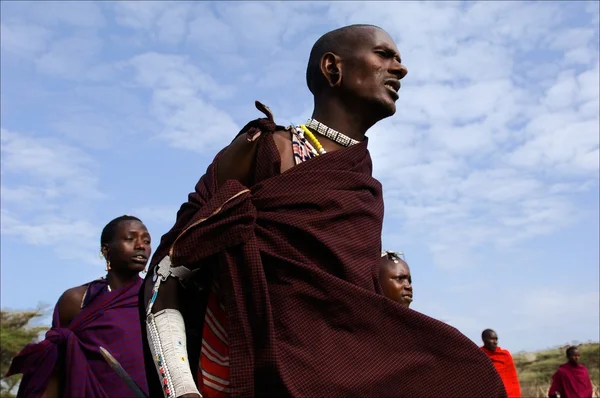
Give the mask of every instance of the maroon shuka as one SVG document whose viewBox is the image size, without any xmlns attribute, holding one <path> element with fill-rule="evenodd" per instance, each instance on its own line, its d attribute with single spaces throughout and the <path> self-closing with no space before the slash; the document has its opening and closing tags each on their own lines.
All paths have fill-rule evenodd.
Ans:
<svg viewBox="0 0 600 398">
<path fill-rule="evenodd" d="M 593 394 L 593 388 L 589 374 L 585 366 L 581 364 L 574 365 L 568 362 L 561 365 L 552 377 L 552 383 L 548 393 L 549 396 L 559 393 L 561 398 L 591 398 Z"/>
<path fill-rule="evenodd" d="M 267 396 L 328 397 L 507 397 L 502 382 L 488 357 L 472 342 L 454 328 L 389 300 L 382 295 L 378 280 L 384 206 L 381 184 L 372 177 L 372 164 L 366 140 L 353 146 L 325 154 L 280 173 L 280 157 L 271 133 L 282 128 L 270 118 L 254 120 L 241 130 L 249 136 L 262 132 L 257 141 L 257 155 L 249 188 L 231 179 L 217 189 L 215 167 L 217 156 L 179 211 L 175 225 L 162 239 L 152 260 L 152 267 L 170 252 L 173 265 L 216 270 L 225 293 L 229 328 L 231 397 Z M 197 332 L 187 334 L 191 365 L 199 356 L 199 345 L 188 340 L 202 328 L 191 317 L 203 317 L 204 309 L 195 304 L 196 314 L 183 303 L 182 314 Z"/>
<path fill-rule="evenodd" d="M 107 280 L 101 279 L 89 283 L 81 313 L 66 327 L 59 324 L 58 303 L 54 309 L 52 327 L 41 342 L 27 345 L 13 360 L 6 376 L 23 373 L 17 397 L 30 398 L 42 396 L 55 366 L 60 357 L 64 357 L 65 375 L 62 398 L 98 398 L 133 397 L 134 393 L 119 377 L 103 358 L 99 351 L 99 346 L 103 346 L 114 356 L 133 379 L 144 391 L 148 392 L 144 363 L 142 338 L 139 330 L 138 301 L 138 293 L 142 283 L 141 277 L 136 280 L 121 288 L 107 292 Z"/>
</svg>

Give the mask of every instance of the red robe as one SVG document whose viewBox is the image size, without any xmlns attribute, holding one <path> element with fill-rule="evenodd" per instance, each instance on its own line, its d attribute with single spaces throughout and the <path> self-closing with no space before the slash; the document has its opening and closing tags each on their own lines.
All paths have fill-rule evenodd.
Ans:
<svg viewBox="0 0 600 398">
<path fill-rule="evenodd" d="M 574 365 L 567 362 L 559 367 L 559 368 L 552 378 L 552 383 L 548 395 L 550 396 L 554 395 L 558 392 L 561 398 L 591 398 L 593 393 L 593 389 L 588 371 L 582 364 Z"/>
<path fill-rule="evenodd" d="M 508 350 L 497 347 L 495 351 L 491 351 L 483 347 L 481 347 L 491 360 L 502 380 L 509 398 L 521 398 L 521 391 L 516 368 L 512 356 Z"/>
</svg>

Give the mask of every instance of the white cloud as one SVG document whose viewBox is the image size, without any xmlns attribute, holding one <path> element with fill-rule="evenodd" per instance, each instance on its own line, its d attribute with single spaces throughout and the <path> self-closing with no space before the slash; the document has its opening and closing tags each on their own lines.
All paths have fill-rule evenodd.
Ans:
<svg viewBox="0 0 600 398">
<path fill-rule="evenodd" d="M 133 28 L 149 29 L 155 22 L 161 13 L 171 6 L 166 2 L 144 1 L 129 2 L 125 1 L 115 3 L 116 20 L 119 24 Z"/>
<path fill-rule="evenodd" d="M 91 249 L 97 246 L 98 231 L 88 219 L 76 210 L 84 203 L 87 209 L 92 201 L 104 198 L 98 187 L 98 180 L 95 174 L 96 164 L 89 156 L 79 149 L 62 143 L 54 139 L 42 139 L 3 129 L 1 133 L 2 167 L 2 234 L 6 236 L 14 236 L 33 246 L 50 246 L 60 258 L 81 260 L 92 263 L 96 263 L 92 254 L 96 251 Z"/>
<path fill-rule="evenodd" d="M 27 14 L 28 19 L 40 22 L 45 25 L 54 26 L 68 26 L 78 28 L 85 28 L 94 29 L 103 27 L 106 23 L 106 20 L 99 5 L 93 2 L 73 2 L 71 3 L 59 1 L 45 1 L 37 3 L 35 7 L 30 7 L 22 6 Z"/>
<path fill-rule="evenodd" d="M 102 48 L 103 43 L 99 38 L 92 36 L 81 36 L 77 37 L 70 37 L 57 40 L 52 43 L 48 51 L 43 54 L 36 60 L 36 64 L 40 71 L 47 74 L 67 79 L 80 80 L 88 74 L 92 62 Z"/>
<path fill-rule="evenodd" d="M 152 96 L 152 112 L 158 120 L 162 123 L 163 127 L 160 137 L 176 148 L 206 153 L 212 153 L 228 144 L 239 128 L 228 114 L 211 103 L 209 99 L 223 99 L 228 98 L 235 92 L 231 85 L 221 85 L 213 80 L 210 76 L 191 64 L 185 57 L 153 53 L 147 53 L 135 57 L 127 63 L 135 69 L 135 80 L 141 87 L 151 90 Z"/>
<path fill-rule="evenodd" d="M 1 133 L 2 151 L 2 167 L 4 171 L 33 178 L 36 183 L 59 188 L 61 196 L 73 195 L 89 198 L 99 198 L 103 196 L 98 189 L 98 181 L 92 170 L 95 166 L 95 162 L 84 153 L 78 149 L 50 139 L 39 139 L 19 133 L 2 129 Z"/>
<path fill-rule="evenodd" d="M 122 1 L 115 4 L 116 20 L 119 24 L 131 28 L 139 33 L 140 30 L 150 36 L 150 38 L 169 45 L 175 45 L 182 41 L 186 36 L 187 32 L 187 23 L 193 6 L 187 3 L 179 2 L 169 3 L 165 2 L 143 1 L 128 2 Z"/>
<path fill-rule="evenodd" d="M 34 56 L 40 53 L 46 49 L 53 35 L 53 33 L 44 27 L 29 23 L 25 23 L 7 20 L 0 23 L 0 40 L 2 51 L 6 51 L 9 55 L 17 55 L 29 58 Z"/>
<path fill-rule="evenodd" d="M 154 223 L 163 227 L 167 230 L 175 223 L 176 214 L 180 207 L 173 205 L 157 205 L 155 206 L 144 206 L 139 208 L 135 211 L 135 215 L 139 218 L 145 223 Z"/>
<path fill-rule="evenodd" d="M 98 257 L 93 253 L 98 253 L 100 248 L 98 229 L 90 222 L 73 217 L 51 216 L 42 217 L 34 221 L 25 221 L 18 218 L 3 207 L 1 217 L 1 235 L 18 237 L 23 242 L 35 246 L 50 246 L 59 259 L 82 261 L 96 266 L 99 262 Z"/>
</svg>

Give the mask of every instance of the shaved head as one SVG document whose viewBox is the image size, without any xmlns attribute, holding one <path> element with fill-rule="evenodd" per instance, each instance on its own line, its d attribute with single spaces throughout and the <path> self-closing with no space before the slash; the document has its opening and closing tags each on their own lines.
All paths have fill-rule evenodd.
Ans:
<svg viewBox="0 0 600 398">
<path fill-rule="evenodd" d="M 494 330 L 490 329 L 485 329 L 482 333 L 482 338 L 484 345 L 485 348 L 491 351 L 495 351 L 498 346 L 498 338 L 497 334 Z"/>
<path fill-rule="evenodd" d="M 496 333 L 494 330 L 490 329 L 485 329 L 482 333 L 482 339 L 484 339 L 488 337 L 493 333 L 493 334 L 497 334 Z"/>
<path fill-rule="evenodd" d="M 374 30 L 382 30 L 381 28 L 373 25 L 363 24 L 356 24 L 340 28 L 327 33 L 317 40 L 312 49 L 309 58 L 306 74 L 307 85 L 313 95 L 318 94 L 327 82 L 322 75 L 320 64 L 322 57 L 327 53 L 332 53 L 342 57 L 349 55 L 358 42 L 371 35 Z"/>
</svg>

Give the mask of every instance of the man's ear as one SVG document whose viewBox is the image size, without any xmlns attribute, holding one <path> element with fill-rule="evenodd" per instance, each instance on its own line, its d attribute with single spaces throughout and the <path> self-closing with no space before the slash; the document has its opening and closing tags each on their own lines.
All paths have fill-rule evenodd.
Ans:
<svg viewBox="0 0 600 398">
<path fill-rule="evenodd" d="M 341 83 L 342 79 L 342 63 L 340 57 L 330 52 L 328 52 L 321 57 L 320 68 L 323 75 L 327 81 L 330 87 L 339 87 Z"/>
<path fill-rule="evenodd" d="M 108 259 L 108 250 L 107 246 L 102 246 L 101 249 L 101 253 L 103 257 L 107 262 Z"/>
</svg>

